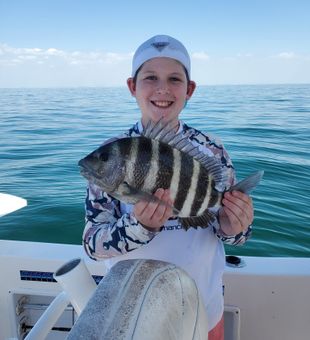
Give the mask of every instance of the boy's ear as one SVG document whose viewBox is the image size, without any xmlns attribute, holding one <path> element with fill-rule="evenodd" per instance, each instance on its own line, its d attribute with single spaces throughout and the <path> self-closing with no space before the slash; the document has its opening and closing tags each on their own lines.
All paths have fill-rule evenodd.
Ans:
<svg viewBox="0 0 310 340">
<path fill-rule="evenodd" d="M 135 96 L 136 90 L 136 86 L 134 82 L 132 77 L 131 77 L 127 79 L 127 85 L 130 92 L 132 96 Z"/>
<path fill-rule="evenodd" d="M 187 88 L 187 94 L 186 99 L 189 100 L 194 92 L 196 87 L 196 83 L 193 81 L 189 81 Z"/>
</svg>

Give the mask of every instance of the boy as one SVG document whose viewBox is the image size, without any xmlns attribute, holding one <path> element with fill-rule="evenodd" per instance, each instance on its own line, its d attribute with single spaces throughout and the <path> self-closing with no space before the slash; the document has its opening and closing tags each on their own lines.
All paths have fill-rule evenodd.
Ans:
<svg viewBox="0 0 310 340">
<path fill-rule="evenodd" d="M 209 325 L 209 339 L 223 340 L 223 309 L 222 278 L 225 261 L 223 242 L 230 244 L 243 244 L 250 234 L 253 217 L 252 198 L 240 192 L 226 193 L 222 202 L 223 206 L 219 212 L 217 220 L 205 228 L 183 230 L 169 207 L 172 203 L 169 190 L 158 189 L 154 195 L 170 204 L 166 206 L 153 202 L 140 201 L 133 206 L 120 202 L 90 183 L 88 188 L 86 202 L 86 224 L 83 236 L 85 250 L 90 257 L 97 260 L 110 258 L 106 262 L 109 267 L 118 261 L 131 258 L 146 258 L 170 262 L 185 270 L 195 281 L 205 303 Z M 188 134 L 189 141 L 200 148 L 201 152 L 216 157 L 227 170 L 227 188 L 235 182 L 234 170 L 230 158 L 222 145 L 212 142 L 208 136 L 180 121 L 179 116 L 183 108 L 194 92 L 197 84 L 190 79 L 190 58 L 186 49 L 179 41 L 169 36 L 159 35 L 147 40 L 137 50 L 132 61 L 132 75 L 127 81 L 129 91 L 136 99 L 141 112 L 141 121 L 137 123 L 121 137 L 140 135 L 147 121 L 156 122 L 160 119 L 171 122 L 173 126 L 178 126 L 178 132 Z"/>
</svg>

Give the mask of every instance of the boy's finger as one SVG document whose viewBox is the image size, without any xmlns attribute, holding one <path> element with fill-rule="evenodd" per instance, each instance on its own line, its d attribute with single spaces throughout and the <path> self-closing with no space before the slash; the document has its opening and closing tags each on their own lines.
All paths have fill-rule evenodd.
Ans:
<svg viewBox="0 0 310 340">
<path fill-rule="evenodd" d="M 139 201 L 135 204 L 134 209 L 135 216 L 136 214 L 137 216 L 142 214 L 148 204 L 148 202 L 144 201 Z"/>
</svg>

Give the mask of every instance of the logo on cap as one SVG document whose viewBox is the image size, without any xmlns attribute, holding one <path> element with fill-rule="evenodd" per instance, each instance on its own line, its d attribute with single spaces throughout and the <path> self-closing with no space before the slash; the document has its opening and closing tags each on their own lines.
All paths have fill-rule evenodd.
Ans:
<svg viewBox="0 0 310 340">
<path fill-rule="evenodd" d="M 169 42 L 155 42 L 157 43 L 152 43 L 152 46 L 158 50 L 160 52 L 167 46 L 169 45 Z"/>
</svg>

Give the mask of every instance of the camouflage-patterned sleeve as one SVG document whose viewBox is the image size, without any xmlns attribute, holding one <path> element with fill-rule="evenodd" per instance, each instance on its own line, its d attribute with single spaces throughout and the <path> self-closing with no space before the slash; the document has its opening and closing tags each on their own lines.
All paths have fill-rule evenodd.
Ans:
<svg viewBox="0 0 310 340">
<path fill-rule="evenodd" d="M 236 235 L 233 235 L 229 236 L 221 234 L 220 230 L 214 227 L 213 228 L 214 231 L 216 235 L 220 240 L 226 244 L 231 245 L 241 245 L 245 243 L 247 239 L 249 239 L 252 233 L 252 226 L 251 224 L 248 228 Z"/>
<path fill-rule="evenodd" d="M 226 150 L 221 142 L 219 140 L 219 144 L 214 143 L 213 147 L 215 155 L 222 161 L 223 167 L 227 169 L 228 179 L 229 186 L 230 186 L 236 183 L 236 177 L 234 168 L 231 160 Z M 241 245 L 245 243 L 252 233 L 252 226 L 248 226 L 248 228 L 238 234 L 229 236 L 225 235 L 221 232 L 219 224 L 212 227 L 216 235 L 223 243 L 231 245 Z"/>
<path fill-rule="evenodd" d="M 84 248 L 89 257 L 95 260 L 99 260 L 123 254 L 138 248 L 144 244 L 147 244 L 157 233 L 146 230 L 136 219 L 133 215 L 128 213 L 122 214 L 120 210 L 120 202 L 110 196 L 106 193 L 101 191 L 97 186 L 90 184 L 88 185 L 85 205 L 86 209 L 86 223 L 83 235 L 83 240 Z"/>
<path fill-rule="evenodd" d="M 202 152 L 209 153 L 209 149 L 215 157 L 220 161 L 227 174 L 227 188 L 236 183 L 236 177 L 234 168 L 231 159 L 226 150 L 224 146 L 219 138 L 208 135 L 203 134 L 197 130 L 192 129 L 194 132 L 192 133 L 191 138 L 192 140 L 201 145 Z M 214 231 L 216 235 L 223 243 L 231 245 L 241 245 L 245 243 L 247 239 L 251 236 L 252 232 L 252 227 L 251 225 L 245 230 L 236 235 L 225 235 L 221 232 L 219 223 L 218 218 L 212 225 Z"/>
</svg>

